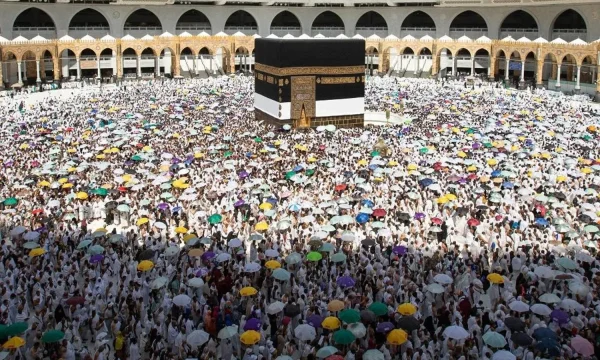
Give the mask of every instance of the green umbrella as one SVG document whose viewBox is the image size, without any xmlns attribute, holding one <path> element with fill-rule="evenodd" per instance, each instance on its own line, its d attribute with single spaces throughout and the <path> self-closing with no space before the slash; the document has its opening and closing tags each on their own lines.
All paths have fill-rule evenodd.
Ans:
<svg viewBox="0 0 600 360">
<path fill-rule="evenodd" d="M 339 315 L 339 319 L 346 323 L 350 324 L 351 323 L 355 323 L 360 322 L 361 318 L 360 319 L 360 314 L 357 310 L 351 309 L 346 309 L 341 311 Z"/>
<path fill-rule="evenodd" d="M 212 225 L 214 225 L 220 223 L 222 220 L 222 216 L 219 214 L 213 214 L 208 218 L 208 222 Z"/>
<path fill-rule="evenodd" d="M 171 183 L 167 182 L 166 183 L 162 183 L 160 186 L 161 189 L 166 190 L 170 189 L 172 187 Z"/>
<path fill-rule="evenodd" d="M 224 153 L 224 157 L 226 158 L 232 156 L 233 154 L 233 152 L 232 151 L 228 151 Z"/>
<path fill-rule="evenodd" d="M 263 140 L 259 137 L 255 137 L 254 140 L 256 143 L 261 143 L 262 141 Z"/>
<path fill-rule="evenodd" d="M 285 174 L 285 179 L 287 180 L 289 180 L 295 175 L 297 174 L 293 171 L 290 171 Z"/>
<path fill-rule="evenodd" d="M 590 233 L 595 233 L 599 231 L 599 228 L 595 225 L 588 225 L 584 227 L 584 231 Z"/>
<path fill-rule="evenodd" d="M 91 194 L 102 196 L 107 196 L 108 193 L 107 189 L 102 188 L 96 188 L 98 189 L 93 189 L 90 191 L 90 195 Z"/>
<path fill-rule="evenodd" d="M 0 324 L 0 339 L 6 339 L 10 336 L 7 333 L 8 326 Z"/>
<path fill-rule="evenodd" d="M 306 258 L 310 261 L 316 262 L 322 259 L 322 254 L 318 252 L 313 252 L 315 251 L 308 253 Z"/>
<path fill-rule="evenodd" d="M 369 154 L 373 157 L 381 155 L 380 154 L 380 152 L 378 151 L 374 151 Z"/>
<path fill-rule="evenodd" d="M 11 197 L 4 200 L 4 205 L 9 206 L 13 206 L 17 204 L 19 200 L 14 197 Z"/>
<path fill-rule="evenodd" d="M 82 241 L 78 244 L 77 249 L 82 249 L 87 247 L 92 244 L 92 240 L 88 240 L 90 239 Z"/>
<path fill-rule="evenodd" d="M 313 169 L 310 169 L 306 170 L 305 174 L 308 176 L 312 176 L 315 172 L 315 170 Z"/>
<path fill-rule="evenodd" d="M 135 155 L 133 156 L 132 156 L 131 160 L 136 161 L 141 161 L 142 159 L 139 155 Z"/>
<path fill-rule="evenodd" d="M 319 359 L 323 359 L 335 354 L 336 353 L 340 351 L 336 348 L 332 346 L 327 346 L 318 350 L 316 355 Z"/>
<path fill-rule="evenodd" d="M 6 328 L 6 334 L 11 337 L 14 336 L 24 333 L 29 327 L 28 323 L 24 322 L 18 322 L 10 325 Z"/>
<path fill-rule="evenodd" d="M 370 310 L 378 316 L 382 316 L 387 314 L 388 313 L 388 309 L 386 305 L 384 303 L 380 302 L 374 302 L 367 308 Z"/>
<path fill-rule="evenodd" d="M 430 150 L 426 147 L 421 148 L 419 149 L 419 153 L 423 154 L 427 154 L 429 151 Z"/>
<path fill-rule="evenodd" d="M 350 344 L 356 340 L 356 337 L 348 330 L 344 329 L 340 329 L 333 334 L 333 341 L 337 344 L 343 345 L 347 345 Z"/>
<path fill-rule="evenodd" d="M 339 253 L 334 254 L 331 256 L 331 260 L 336 263 L 340 263 L 345 262 L 347 257 L 343 252 L 339 252 Z"/>
<path fill-rule="evenodd" d="M 43 343 L 55 343 L 63 339 L 65 335 L 62 331 L 56 330 L 50 330 L 43 334 L 42 339 L 41 339 Z"/>
<path fill-rule="evenodd" d="M 589 135 L 584 135 L 582 138 L 586 141 L 591 141 L 593 138 Z"/>
<path fill-rule="evenodd" d="M 24 243 L 23 246 L 26 249 L 32 249 L 40 247 L 40 245 L 38 243 L 31 241 Z"/>
<path fill-rule="evenodd" d="M 98 245 L 94 245 L 88 249 L 88 253 L 92 255 L 96 255 L 104 253 L 104 249 L 105 250 L 102 246 Z"/>
</svg>

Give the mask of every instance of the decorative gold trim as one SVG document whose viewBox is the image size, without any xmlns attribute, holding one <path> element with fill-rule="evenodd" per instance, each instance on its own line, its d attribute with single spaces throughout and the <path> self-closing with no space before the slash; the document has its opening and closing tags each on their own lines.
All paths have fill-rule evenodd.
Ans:
<svg viewBox="0 0 600 360">
<path fill-rule="evenodd" d="M 291 79 L 291 118 L 295 121 L 300 120 L 303 105 L 304 105 L 305 117 L 310 118 L 314 118 L 316 115 L 316 76 L 293 76 Z"/>
<path fill-rule="evenodd" d="M 357 77 L 322 77 L 320 83 L 323 84 L 351 84 L 355 83 L 357 79 L 360 79 Z"/>
<path fill-rule="evenodd" d="M 310 75 L 352 75 L 364 73 L 364 65 L 352 66 L 342 66 L 336 67 L 337 66 L 328 67 L 318 66 L 310 67 L 293 67 L 279 68 L 258 63 L 255 63 L 255 70 L 266 73 L 278 76 L 287 76 Z"/>
<path fill-rule="evenodd" d="M 273 76 L 267 75 L 260 73 L 257 72 L 255 76 L 257 80 L 269 83 L 270 84 L 277 84 L 277 81 Z"/>
</svg>

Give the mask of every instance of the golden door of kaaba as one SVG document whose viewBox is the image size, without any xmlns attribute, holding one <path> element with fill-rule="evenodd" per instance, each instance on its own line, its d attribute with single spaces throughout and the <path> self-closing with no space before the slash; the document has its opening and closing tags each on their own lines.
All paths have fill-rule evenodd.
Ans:
<svg viewBox="0 0 600 360">
<path fill-rule="evenodd" d="M 295 128 L 306 128 L 311 127 L 311 121 L 316 115 L 316 76 L 291 76 L 291 117 Z"/>
</svg>

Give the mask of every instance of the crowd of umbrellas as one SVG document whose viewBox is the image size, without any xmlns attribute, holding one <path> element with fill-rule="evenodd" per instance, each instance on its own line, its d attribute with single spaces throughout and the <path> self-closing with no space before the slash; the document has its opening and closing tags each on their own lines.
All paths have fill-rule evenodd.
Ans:
<svg viewBox="0 0 600 360">
<path fill-rule="evenodd" d="M 253 79 L 241 76 L 209 79 L 163 80 L 94 89 L 57 90 L 32 103 L 25 94 L 3 99 L 1 133 L 0 216 L 1 252 L 0 359 L 266 359 L 384 360 L 483 359 L 492 360 L 595 359 L 600 349 L 600 258 L 597 253 L 600 211 L 599 118 L 593 105 L 577 98 L 541 91 L 513 91 L 486 85 L 466 88 L 460 84 L 383 77 L 370 79 L 366 85 L 366 111 L 393 111 L 403 120 L 392 125 L 345 129 L 329 126 L 298 132 L 287 126 L 275 127 L 253 120 Z"/>
</svg>

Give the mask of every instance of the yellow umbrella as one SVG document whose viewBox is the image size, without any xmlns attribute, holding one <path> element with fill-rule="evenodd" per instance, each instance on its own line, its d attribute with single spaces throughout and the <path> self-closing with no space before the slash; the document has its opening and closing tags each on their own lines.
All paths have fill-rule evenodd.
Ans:
<svg viewBox="0 0 600 360">
<path fill-rule="evenodd" d="M 273 205 L 271 203 L 265 202 L 263 203 L 258 207 L 262 210 L 268 210 L 272 209 Z"/>
<path fill-rule="evenodd" d="M 150 270 L 154 267 L 154 263 L 152 261 L 148 260 L 143 260 L 138 264 L 137 269 L 139 271 L 145 272 Z"/>
<path fill-rule="evenodd" d="M 387 341 L 389 344 L 396 345 L 401 345 L 407 341 L 408 337 L 408 335 L 404 330 L 400 329 L 393 329 L 387 336 Z"/>
<path fill-rule="evenodd" d="M 475 172 L 477 171 L 477 167 L 473 165 L 472 165 L 468 167 L 467 170 L 467 171 L 471 172 Z"/>
<path fill-rule="evenodd" d="M 149 219 L 145 217 L 138 219 L 136 223 L 137 226 L 140 226 L 149 222 Z"/>
<path fill-rule="evenodd" d="M 102 152 L 105 154 L 109 154 L 110 153 L 110 149 L 108 147 L 106 150 L 105 148 Z"/>
<path fill-rule="evenodd" d="M 581 171 L 582 173 L 587 174 L 591 173 L 592 171 L 592 169 L 588 167 L 584 167 L 586 168 L 582 168 Z"/>
<path fill-rule="evenodd" d="M 46 251 L 42 248 L 34 248 L 36 249 L 32 249 L 29 253 L 30 258 L 31 257 L 35 257 L 40 256 L 46 253 Z"/>
<path fill-rule="evenodd" d="M 66 170 L 69 172 L 75 172 L 77 169 L 74 167 L 70 167 Z"/>
<path fill-rule="evenodd" d="M 307 160 L 309 163 L 313 163 L 317 161 L 317 158 L 316 158 L 312 156 L 307 159 Z"/>
<path fill-rule="evenodd" d="M 541 156 L 543 159 L 550 159 L 552 158 L 551 154 L 547 153 L 542 153 Z"/>
<path fill-rule="evenodd" d="M 269 225 L 264 221 L 261 221 L 255 225 L 255 230 L 258 231 L 265 231 L 267 230 Z"/>
<path fill-rule="evenodd" d="M 334 311 L 334 312 L 342 310 L 345 306 L 344 302 L 343 302 L 339 300 L 333 300 L 328 303 L 327 308 L 330 311 Z"/>
<path fill-rule="evenodd" d="M 44 180 L 44 181 L 39 182 L 38 185 L 40 187 L 46 187 L 50 186 L 50 183 L 49 182 Z"/>
<path fill-rule="evenodd" d="M 390 166 L 398 166 L 399 163 L 397 161 L 391 160 L 390 160 L 387 165 Z"/>
<path fill-rule="evenodd" d="M 175 232 L 178 234 L 184 234 L 188 232 L 188 229 L 184 227 L 180 226 L 175 229 Z"/>
<path fill-rule="evenodd" d="M 29 149 L 29 145 L 26 143 L 24 143 L 20 145 L 20 149 L 22 150 Z"/>
<path fill-rule="evenodd" d="M 193 238 L 194 238 L 198 237 L 194 234 L 192 233 L 188 234 L 187 234 L 183 237 L 183 241 L 186 242 Z"/>
<path fill-rule="evenodd" d="M 417 170 L 418 168 L 417 164 L 416 164 L 412 163 L 414 164 L 409 164 L 407 167 L 408 170 Z"/>
<path fill-rule="evenodd" d="M 446 194 L 443 196 L 449 199 L 447 200 L 453 201 L 457 200 L 457 196 L 453 194 L 449 193 L 450 194 Z"/>
<path fill-rule="evenodd" d="M 498 163 L 498 161 L 496 159 L 492 158 L 493 159 L 488 159 L 487 162 L 488 165 L 493 166 L 497 165 Z"/>
<path fill-rule="evenodd" d="M 479 179 L 480 181 L 480 182 L 484 183 L 489 181 L 490 179 L 490 177 L 488 176 L 483 176 Z"/>
<path fill-rule="evenodd" d="M 449 199 L 447 197 L 443 196 L 437 199 L 437 203 L 440 204 L 445 204 L 449 202 Z"/>
<path fill-rule="evenodd" d="M 26 341 L 22 338 L 18 337 L 12 337 L 2 345 L 3 348 L 9 350 L 17 349 L 24 346 Z"/>
<path fill-rule="evenodd" d="M 468 155 L 464 152 L 463 151 L 459 151 L 457 155 L 458 155 L 458 157 L 462 158 L 466 158 L 467 156 Z"/>
<path fill-rule="evenodd" d="M 74 185 L 71 183 L 64 183 L 62 186 L 63 189 L 69 189 L 73 187 Z"/>
<path fill-rule="evenodd" d="M 243 333 L 240 337 L 240 341 L 245 345 L 253 345 L 259 342 L 261 337 L 259 332 L 252 330 L 248 330 Z"/>
<path fill-rule="evenodd" d="M 491 283 L 496 284 L 504 283 L 504 279 L 503 278 L 500 274 L 496 273 L 492 273 L 488 275 L 487 278 Z"/>
<path fill-rule="evenodd" d="M 361 166 L 366 166 L 368 164 L 367 160 L 363 159 L 362 159 L 358 161 L 358 165 Z"/>
<path fill-rule="evenodd" d="M 267 267 L 269 269 L 276 269 L 281 267 L 281 265 L 278 261 L 274 260 L 270 260 L 265 263 L 265 267 Z"/>
<path fill-rule="evenodd" d="M 122 176 L 122 179 L 126 182 L 130 181 L 132 180 L 132 176 L 130 174 L 126 174 Z"/>
<path fill-rule="evenodd" d="M 246 297 L 255 295 L 258 293 L 257 289 L 256 289 L 253 287 L 247 286 L 249 287 L 245 287 L 240 290 L 240 294 L 242 297 Z"/>
<path fill-rule="evenodd" d="M 341 327 L 341 322 L 338 318 L 331 316 L 329 316 L 322 321 L 322 327 L 329 330 L 335 330 Z"/>
<path fill-rule="evenodd" d="M 567 179 L 568 178 L 564 175 L 559 175 L 558 177 L 557 175 L 556 181 L 559 182 L 565 182 Z"/>
<path fill-rule="evenodd" d="M 519 150 L 520 148 L 520 146 L 518 145 L 512 145 L 511 147 L 511 151 L 513 152 Z"/>
<path fill-rule="evenodd" d="M 63 184 L 68 182 L 68 179 L 66 178 L 61 178 L 57 181 L 61 184 Z"/>
<path fill-rule="evenodd" d="M 88 194 L 85 192 L 79 192 L 76 194 L 76 198 L 82 200 L 88 199 Z"/>
<path fill-rule="evenodd" d="M 145 146 L 141 149 L 143 150 L 141 151 L 148 152 L 152 151 L 152 148 L 149 146 Z"/>
<path fill-rule="evenodd" d="M 399 305 L 397 309 L 397 312 L 403 315 L 411 315 L 415 314 L 417 310 L 416 306 L 410 303 L 406 303 Z"/>
<path fill-rule="evenodd" d="M 98 228 L 93 232 L 101 232 L 108 233 L 108 230 L 105 228 Z"/>
<path fill-rule="evenodd" d="M 95 157 L 98 159 L 104 159 L 107 157 L 103 154 L 100 154 Z"/>
<path fill-rule="evenodd" d="M 192 249 L 188 252 L 188 256 L 193 257 L 199 257 L 203 255 L 204 253 L 203 249 L 195 248 L 193 249 Z"/>
<path fill-rule="evenodd" d="M 205 155 L 203 153 L 197 152 L 195 153 L 194 154 L 194 158 L 199 159 L 197 158 L 201 158 Z"/>
<path fill-rule="evenodd" d="M 174 188 L 182 189 L 186 189 L 190 187 L 190 185 L 186 183 L 179 180 L 174 182 L 172 184 Z"/>
</svg>

